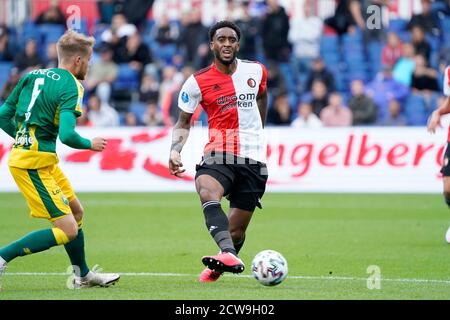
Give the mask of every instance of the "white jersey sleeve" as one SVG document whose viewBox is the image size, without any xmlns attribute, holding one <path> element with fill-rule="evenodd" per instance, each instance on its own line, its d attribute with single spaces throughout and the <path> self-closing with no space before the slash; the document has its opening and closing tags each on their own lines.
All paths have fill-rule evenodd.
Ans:
<svg viewBox="0 0 450 320">
<path fill-rule="evenodd" d="M 202 97 L 201 96 L 201 91 L 199 86 L 194 76 L 192 74 L 185 82 L 182 87 L 179 94 L 178 100 L 178 104 L 179 108 L 185 112 L 190 113 L 194 113 L 198 105 L 201 101 Z"/>
<path fill-rule="evenodd" d="M 450 66 L 448 66 L 445 71 L 443 87 L 443 93 L 448 97 L 450 97 Z"/>
</svg>

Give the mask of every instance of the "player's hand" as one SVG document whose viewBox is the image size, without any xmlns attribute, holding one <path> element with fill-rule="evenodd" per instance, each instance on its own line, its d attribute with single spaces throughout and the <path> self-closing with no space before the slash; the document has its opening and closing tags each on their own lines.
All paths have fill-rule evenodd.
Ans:
<svg viewBox="0 0 450 320">
<path fill-rule="evenodd" d="M 429 133 L 435 133 L 437 127 L 442 127 L 440 122 L 440 118 L 441 118 L 438 112 L 434 111 L 428 120 L 427 128 Z"/>
<path fill-rule="evenodd" d="M 96 151 L 103 151 L 105 148 L 107 144 L 107 142 L 105 139 L 100 137 L 96 137 L 91 140 L 91 150 Z"/>
<path fill-rule="evenodd" d="M 171 174 L 181 178 L 183 172 L 184 174 L 185 170 L 181 161 L 181 156 L 179 152 L 174 150 L 172 150 L 170 154 L 169 165 L 169 169 Z"/>
</svg>

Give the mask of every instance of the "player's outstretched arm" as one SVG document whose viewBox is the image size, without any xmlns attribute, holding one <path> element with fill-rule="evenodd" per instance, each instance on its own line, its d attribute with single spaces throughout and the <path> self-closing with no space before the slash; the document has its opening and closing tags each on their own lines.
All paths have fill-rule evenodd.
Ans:
<svg viewBox="0 0 450 320">
<path fill-rule="evenodd" d="M 16 132 L 16 127 L 14 122 L 13 119 L 15 112 L 15 107 L 7 103 L 6 103 L 0 107 L 0 128 L 6 132 L 7 134 L 13 138 L 15 138 Z"/>
<path fill-rule="evenodd" d="M 257 103 L 261 119 L 263 128 L 264 128 L 266 120 L 267 110 L 268 101 L 267 90 L 264 91 L 264 92 L 257 97 Z"/>
<path fill-rule="evenodd" d="M 442 115 L 444 115 L 450 113 L 450 97 L 447 97 L 446 102 L 433 112 L 428 120 L 427 128 L 430 133 L 435 133 L 436 129 L 436 128 L 441 126 L 440 120 Z"/>
<path fill-rule="evenodd" d="M 180 110 L 180 112 L 178 120 L 173 129 L 172 136 L 172 142 L 169 161 L 169 169 L 171 174 L 180 177 L 185 170 L 181 161 L 181 152 L 185 143 L 186 143 L 190 131 L 192 114 Z"/>
<path fill-rule="evenodd" d="M 106 146 L 106 140 L 103 138 L 97 137 L 91 140 L 81 137 L 75 130 L 76 121 L 76 117 L 74 113 L 70 112 L 60 112 L 60 120 L 59 135 L 61 142 L 65 144 L 70 147 L 77 149 L 89 149 L 95 151 L 103 151 Z"/>
</svg>

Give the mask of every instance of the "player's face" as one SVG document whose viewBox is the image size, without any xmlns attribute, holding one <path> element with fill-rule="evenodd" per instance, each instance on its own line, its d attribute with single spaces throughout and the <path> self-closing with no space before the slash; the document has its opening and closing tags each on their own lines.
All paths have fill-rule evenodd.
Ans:
<svg viewBox="0 0 450 320">
<path fill-rule="evenodd" d="M 89 67 L 89 62 L 91 58 L 92 54 L 92 49 L 90 49 L 88 54 L 85 56 L 80 57 L 79 65 L 78 70 L 75 76 L 79 80 L 84 80 L 88 71 Z"/>
<path fill-rule="evenodd" d="M 238 38 L 236 32 L 231 28 L 225 27 L 217 30 L 213 39 L 210 45 L 212 51 L 213 51 L 215 58 L 225 65 L 229 65 L 234 62 L 236 56 L 239 51 L 239 43 Z"/>
</svg>

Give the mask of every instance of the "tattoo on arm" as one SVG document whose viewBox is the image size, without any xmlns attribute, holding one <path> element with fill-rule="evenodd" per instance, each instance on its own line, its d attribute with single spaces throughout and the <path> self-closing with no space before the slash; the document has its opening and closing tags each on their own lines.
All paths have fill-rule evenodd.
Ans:
<svg viewBox="0 0 450 320">
<path fill-rule="evenodd" d="M 267 90 L 259 96 L 257 98 L 257 103 L 261 119 L 263 128 L 265 127 L 266 118 L 267 112 L 267 105 L 268 101 Z"/>
<path fill-rule="evenodd" d="M 173 129 L 172 140 L 171 151 L 174 150 L 180 153 L 183 147 L 186 142 L 189 135 L 191 118 L 192 118 L 192 114 L 184 112 L 185 111 L 180 111 L 180 112 L 178 120 Z"/>
</svg>

